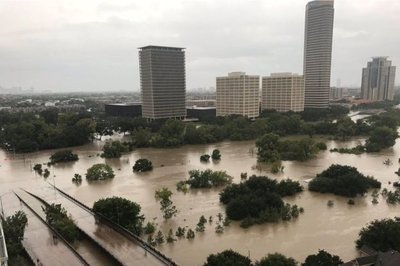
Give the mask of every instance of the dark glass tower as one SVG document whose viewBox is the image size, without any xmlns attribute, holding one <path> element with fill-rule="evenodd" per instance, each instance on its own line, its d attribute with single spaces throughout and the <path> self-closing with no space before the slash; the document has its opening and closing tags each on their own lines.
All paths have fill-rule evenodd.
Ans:
<svg viewBox="0 0 400 266">
<path fill-rule="evenodd" d="M 185 103 L 186 95 L 185 91 L 186 87 L 185 74 L 185 53 L 183 48 L 156 46 L 146 46 L 140 48 L 139 54 L 140 68 L 140 78 L 142 102 L 142 116 L 151 119 L 174 118 L 183 119 L 186 115 L 186 108 Z"/>
</svg>

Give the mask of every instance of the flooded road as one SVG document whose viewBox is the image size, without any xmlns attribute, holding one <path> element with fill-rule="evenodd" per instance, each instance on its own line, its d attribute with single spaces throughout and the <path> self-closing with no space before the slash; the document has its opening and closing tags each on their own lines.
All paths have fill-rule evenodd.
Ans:
<svg viewBox="0 0 400 266">
<path fill-rule="evenodd" d="M 357 155 L 330 153 L 329 149 L 335 147 L 351 147 L 363 141 L 361 138 L 346 142 L 327 141 L 328 151 L 321 152 L 315 159 L 305 162 L 284 162 L 284 172 L 276 175 L 271 174 L 266 167 L 257 164 L 254 141 L 236 142 L 224 142 L 212 145 L 187 146 L 175 149 L 139 149 L 118 159 L 104 159 L 98 156 L 102 143 L 95 143 L 73 149 L 81 157 L 77 162 L 58 165 L 50 168 L 51 175 L 47 180 L 89 206 L 98 199 L 111 196 L 119 196 L 127 198 L 140 204 L 147 220 L 155 221 L 161 230 L 166 234 L 171 227 L 174 231 L 178 226 L 187 226 L 194 229 L 200 216 L 215 216 L 219 213 L 225 213 L 224 206 L 219 203 L 218 189 L 204 190 L 193 190 L 185 194 L 176 191 L 175 183 L 188 177 L 187 171 L 194 169 L 226 170 L 234 178 L 234 182 L 240 182 L 240 173 L 266 175 L 278 179 L 289 178 L 300 181 L 306 186 L 304 181 L 314 176 L 334 163 L 351 165 L 356 167 L 364 174 L 373 176 L 382 182 L 383 187 L 392 188 L 387 182 L 399 180 L 394 172 L 399 169 L 400 145 L 399 140 L 395 146 L 380 153 Z M 196 238 L 192 240 L 183 239 L 171 244 L 164 244 L 156 248 L 181 265 L 202 265 L 209 254 L 231 248 L 254 259 L 259 259 L 268 253 L 279 252 L 301 261 L 308 255 L 323 249 L 340 256 L 344 260 L 349 260 L 358 255 L 354 243 L 361 228 L 374 219 L 393 217 L 400 214 L 400 206 L 389 206 L 381 197 L 377 205 L 371 204 L 372 196 L 358 197 L 354 206 L 347 205 L 348 199 L 326 194 L 313 193 L 306 191 L 294 197 L 284 199 L 288 202 L 299 205 L 305 209 L 305 213 L 294 221 L 254 226 L 248 229 L 242 229 L 236 222 L 226 228 L 223 234 L 215 234 L 215 222 L 207 225 L 204 233 L 196 233 Z M 18 187 L 27 189 L 42 186 L 46 180 L 34 173 L 30 168 L 36 163 L 45 163 L 54 150 L 22 155 L 15 155 L 0 151 L 0 195 Z M 84 176 L 87 168 L 100 162 L 105 162 L 114 168 L 116 176 L 113 180 L 99 183 L 87 183 L 85 179 L 79 187 L 70 181 L 76 172 Z M 159 209 L 159 203 L 155 201 L 154 191 L 162 187 L 167 187 L 175 193 L 171 198 L 179 211 L 177 217 L 165 222 Z M 152 172 L 137 174 L 132 172 L 133 163 L 140 158 L 151 159 L 155 168 Z M 215 148 L 220 149 L 223 158 L 220 162 L 200 163 L 199 156 L 210 152 Z M 382 162 L 389 157 L 394 164 L 387 166 Z M 334 206 L 330 208 L 326 205 L 328 200 L 334 200 Z M 4 205 L 6 215 L 10 214 Z"/>
</svg>

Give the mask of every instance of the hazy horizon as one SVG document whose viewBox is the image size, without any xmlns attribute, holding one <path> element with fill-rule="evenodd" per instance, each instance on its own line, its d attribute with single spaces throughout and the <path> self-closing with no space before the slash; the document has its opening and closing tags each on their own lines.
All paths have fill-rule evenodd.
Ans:
<svg viewBox="0 0 400 266">
<path fill-rule="evenodd" d="M 186 48 L 186 65 L 187 89 L 215 87 L 215 77 L 234 71 L 241 71 L 262 76 L 277 72 L 287 72 L 302 73 L 303 63 L 304 24 L 305 6 L 308 1 L 290 0 L 281 1 L 263 0 L 243 1 L 180 0 L 162 1 L 150 0 L 145 2 L 135 1 L 84 1 L 72 0 L 67 2 L 56 0 L 48 1 L 40 0 L 29 2 L 5 0 L 0 3 L 1 22 L 3 26 L 0 30 L 0 86 L 8 88 L 13 86 L 26 88 L 34 87 L 36 91 L 50 90 L 55 93 L 70 92 L 140 91 L 137 47 L 148 45 L 177 46 Z M 400 25 L 397 18 L 400 11 L 400 2 L 393 0 L 351 0 L 336 0 L 333 45 L 331 86 L 336 86 L 339 78 L 341 87 L 361 87 L 361 70 L 373 56 L 388 56 L 394 66 L 400 66 L 400 54 L 398 49 Z M 399 82 L 399 71 L 397 67 L 397 86 Z"/>
</svg>

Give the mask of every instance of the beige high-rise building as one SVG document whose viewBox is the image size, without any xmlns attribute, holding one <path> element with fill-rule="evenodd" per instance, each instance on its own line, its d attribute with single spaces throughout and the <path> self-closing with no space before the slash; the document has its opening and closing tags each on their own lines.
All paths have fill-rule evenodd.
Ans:
<svg viewBox="0 0 400 266">
<path fill-rule="evenodd" d="M 217 116 L 240 115 L 250 118 L 254 118 L 259 116 L 259 99 L 260 77 L 256 75 L 246 75 L 245 72 L 233 72 L 228 74 L 228 76 L 216 78 L 216 90 L 217 94 L 216 103 L 216 112 Z"/>
<path fill-rule="evenodd" d="M 289 73 L 274 73 L 269 76 L 263 77 L 262 80 L 262 110 L 275 110 L 279 112 L 285 112 L 290 111 L 299 112 L 304 111 L 304 79 L 302 75 L 295 74 Z"/>
</svg>

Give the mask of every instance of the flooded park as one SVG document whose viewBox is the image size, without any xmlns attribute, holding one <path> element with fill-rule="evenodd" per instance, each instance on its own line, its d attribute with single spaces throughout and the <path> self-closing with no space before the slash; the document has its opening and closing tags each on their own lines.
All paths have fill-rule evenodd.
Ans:
<svg viewBox="0 0 400 266">
<path fill-rule="evenodd" d="M 219 201 L 219 193 L 221 189 L 207 189 L 189 190 L 187 194 L 176 191 L 176 182 L 188 178 L 188 171 L 195 169 L 223 170 L 233 177 L 233 182 L 240 183 L 240 173 L 247 172 L 248 175 L 265 175 L 279 180 L 289 178 L 299 181 L 306 189 L 308 180 L 333 164 L 352 165 L 364 174 L 372 176 L 382 182 L 382 188 L 392 189 L 390 182 L 398 181 L 395 172 L 399 169 L 400 145 L 399 139 L 395 146 L 378 153 L 367 153 L 359 155 L 332 153 L 328 149 L 339 147 L 350 147 L 364 141 L 361 137 L 344 142 L 325 139 L 328 150 L 322 151 L 313 159 L 305 162 L 283 161 L 284 172 L 272 175 L 266 165 L 258 164 L 254 141 L 226 142 L 206 145 L 189 145 L 172 149 L 142 148 L 126 154 L 119 159 L 105 159 L 100 157 L 101 149 L 105 142 L 99 141 L 72 149 L 80 156 L 77 162 L 59 164 L 50 167 L 50 176 L 46 179 L 31 170 L 34 164 L 47 162 L 54 150 L 25 154 L 16 154 L 0 151 L 0 191 L 5 215 L 11 215 L 19 205 L 11 200 L 11 191 L 21 188 L 38 193 L 51 193 L 50 184 L 56 186 L 90 207 L 97 199 L 115 196 L 123 197 L 140 204 L 147 221 L 154 221 L 159 229 L 166 235 L 170 229 L 175 231 L 179 225 L 194 229 L 201 215 L 214 217 L 214 223 L 207 223 L 205 232 L 197 233 L 194 239 L 181 239 L 173 243 L 164 243 L 156 248 L 180 265 L 202 265 L 209 254 L 231 249 L 254 259 L 259 259 L 268 253 L 278 252 L 302 262 L 307 255 L 316 253 L 321 248 L 338 255 L 346 261 L 359 255 L 354 245 L 361 228 L 374 219 L 391 218 L 399 214 L 400 206 L 390 205 L 380 196 L 378 204 L 372 204 L 371 193 L 355 199 L 355 205 L 347 205 L 348 198 L 327 194 L 314 193 L 307 190 L 295 196 L 283 199 L 284 201 L 304 208 L 305 212 L 296 219 L 291 221 L 258 225 L 243 230 L 235 221 L 220 234 L 215 233 L 216 219 L 219 212 L 225 215 L 225 208 Z M 111 166 L 116 174 L 111 181 L 88 183 L 85 179 L 79 186 L 70 181 L 75 173 L 84 175 L 87 169 L 94 164 L 104 162 Z M 159 203 L 155 200 L 154 191 L 165 186 L 173 192 L 172 200 L 179 211 L 177 216 L 167 221 L 163 219 Z M 153 171 L 142 173 L 134 173 L 131 168 L 138 158 L 147 158 L 153 162 Z M 200 155 L 211 152 L 215 147 L 221 151 L 222 159 L 217 162 L 202 163 L 199 159 Z M 334 206 L 327 207 L 328 200 L 333 200 Z M 388 159 L 393 163 L 386 165 L 382 162 Z"/>
</svg>

